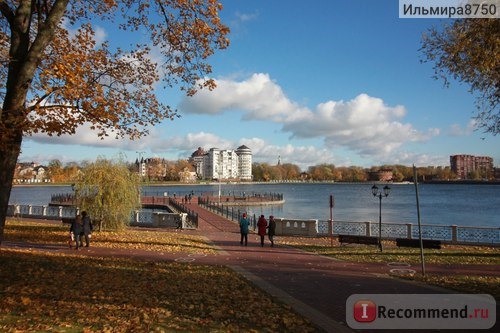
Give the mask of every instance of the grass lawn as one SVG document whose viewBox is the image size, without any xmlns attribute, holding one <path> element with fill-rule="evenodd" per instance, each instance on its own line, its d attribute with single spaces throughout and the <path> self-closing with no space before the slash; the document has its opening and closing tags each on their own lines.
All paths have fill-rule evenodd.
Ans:
<svg viewBox="0 0 500 333">
<path fill-rule="evenodd" d="M 487 265 L 492 265 L 498 269 L 498 276 L 466 276 L 462 275 L 440 276 L 428 274 L 424 278 L 420 275 L 406 276 L 401 278 L 419 281 L 466 293 L 487 293 L 500 300 L 500 247 L 443 245 L 442 249 L 424 249 L 425 264 L 464 265 L 472 265 L 476 264 Z M 299 248 L 303 250 L 351 262 L 407 263 L 417 267 L 421 264 L 420 249 L 416 248 L 397 248 L 393 242 L 384 242 L 383 253 L 376 246 L 354 245 L 341 246 L 334 238 L 333 242 L 328 236 L 320 240 L 300 237 L 287 237 L 280 239 L 280 243 Z"/>
<path fill-rule="evenodd" d="M 314 332 L 318 331 L 312 323 L 292 311 L 290 307 L 275 300 L 227 267 L 169 262 L 148 262 L 129 259 L 103 258 L 79 256 L 70 251 L 58 252 L 44 252 L 27 249 L 11 249 L 0 247 L 0 332 L 7 332 Z M 176 252 L 214 253 L 213 249 L 201 237 L 180 233 L 160 232 L 144 230 L 127 230 L 119 233 L 103 232 L 92 240 L 92 245 L 116 248 L 129 248 Z M 58 224 L 36 223 L 7 220 L 4 240 L 47 244 L 64 243 L 68 237 L 68 227 Z"/>
</svg>

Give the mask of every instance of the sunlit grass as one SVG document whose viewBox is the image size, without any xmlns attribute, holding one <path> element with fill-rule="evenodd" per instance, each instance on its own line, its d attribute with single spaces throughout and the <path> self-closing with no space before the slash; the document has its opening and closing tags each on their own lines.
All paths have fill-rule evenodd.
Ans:
<svg viewBox="0 0 500 333">
<path fill-rule="evenodd" d="M 334 238 L 333 242 L 328 238 L 322 238 L 321 240 L 301 237 L 288 237 L 280 239 L 280 243 L 299 248 L 306 251 L 336 258 L 337 259 L 355 262 L 376 262 L 380 263 L 397 262 L 402 262 L 410 264 L 419 264 L 421 260 L 420 248 L 395 247 L 394 242 L 384 241 L 382 253 L 377 246 L 357 245 L 358 244 L 341 245 Z M 442 245 L 442 249 L 424 249 L 424 258 L 426 263 L 433 264 L 475 264 L 500 265 L 500 247 L 472 246 Z"/>
<path fill-rule="evenodd" d="M 491 265 L 498 268 L 498 276 L 465 276 L 458 273 L 443 276 L 428 274 L 424 277 L 420 275 L 404 276 L 403 278 L 419 281 L 466 293 L 487 293 L 500 300 L 500 247 L 471 246 L 443 245 L 442 249 L 424 249 L 424 263 L 429 264 L 454 265 Z M 327 238 L 315 239 L 300 237 L 281 237 L 280 243 L 318 254 L 349 262 L 380 263 L 389 263 L 394 262 L 415 265 L 421 264 L 420 248 L 397 248 L 393 242 L 384 242 L 382 253 L 377 246 L 355 245 L 341 245 L 334 239 Z"/>
</svg>

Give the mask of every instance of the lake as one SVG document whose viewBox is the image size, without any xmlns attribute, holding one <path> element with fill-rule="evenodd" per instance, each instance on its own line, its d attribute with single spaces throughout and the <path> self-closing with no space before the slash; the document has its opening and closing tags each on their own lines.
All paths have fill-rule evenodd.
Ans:
<svg viewBox="0 0 500 333">
<path fill-rule="evenodd" d="M 282 183 L 260 184 L 228 184 L 222 183 L 220 187 L 223 195 L 248 195 L 268 193 L 282 193 L 286 203 L 276 206 L 241 207 L 250 214 L 302 219 L 313 219 L 330 220 L 329 196 L 334 195 L 333 219 L 339 221 L 378 221 L 379 211 L 379 199 L 371 194 L 372 183 L 353 184 L 339 183 Z M 500 185 L 450 184 L 418 184 L 421 219 L 422 224 L 500 227 Z M 391 191 L 388 197 L 382 198 L 382 222 L 418 224 L 415 188 L 414 184 L 389 184 Z M 52 194 L 72 193 L 71 186 L 17 186 L 13 188 L 9 203 L 16 204 L 48 205 Z M 219 184 L 203 185 L 147 186 L 142 190 L 145 194 L 182 196 L 188 193 L 198 195 L 207 194 L 218 195 Z M 379 189 L 386 184 L 380 184 Z"/>
</svg>

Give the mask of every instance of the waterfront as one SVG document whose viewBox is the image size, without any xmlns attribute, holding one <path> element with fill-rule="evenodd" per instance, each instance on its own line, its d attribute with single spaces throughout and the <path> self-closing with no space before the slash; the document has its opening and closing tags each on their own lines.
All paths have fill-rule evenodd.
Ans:
<svg viewBox="0 0 500 333">
<path fill-rule="evenodd" d="M 277 206 L 261 206 L 240 208 L 252 214 L 272 215 L 288 218 L 329 220 L 330 216 L 329 196 L 334 194 L 335 204 L 333 211 L 333 219 L 339 221 L 378 221 L 379 200 L 371 195 L 371 183 L 352 184 L 338 183 L 284 183 L 262 184 L 223 184 L 219 187 L 224 195 L 250 195 L 262 193 L 280 193 L 284 195 L 285 203 Z M 421 218 L 422 224 L 500 227 L 500 185 L 444 184 L 419 184 Z M 415 189 L 414 184 L 389 184 L 391 191 L 390 195 L 382 200 L 382 222 L 397 223 L 417 223 L 417 215 Z M 52 194 L 72 193 L 71 186 L 17 186 L 13 188 L 9 204 L 47 205 Z M 182 196 L 190 192 L 196 195 L 218 195 L 219 184 L 201 185 L 149 186 L 144 188 L 144 193 L 158 195 L 177 195 Z"/>
</svg>

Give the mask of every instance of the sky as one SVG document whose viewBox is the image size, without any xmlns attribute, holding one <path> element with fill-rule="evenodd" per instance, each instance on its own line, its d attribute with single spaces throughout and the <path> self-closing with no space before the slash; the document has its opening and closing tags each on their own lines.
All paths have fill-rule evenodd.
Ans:
<svg viewBox="0 0 500 333">
<path fill-rule="evenodd" d="M 231 28 L 229 49 L 216 52 L 209 60 L 213 67 L 210 77 L 216 80 L 217 88 L 212 91 L 203 90 L 189 98 L 176 90 L 157 90 L 159 99 L 178 109 L 181 118 L 167 120 L 150 129 L 150 135 L 137 141 L 111 139 L 101 140 L 86 125 L 71 136 L 51 137 L 41 134 L 24 138 L 19 161 L 45 164 L 56 158 L 64 163 L 94 160 L 98 157 L 113 158 L 123 155 L 131 162 L 142 157 L 158 157 L 170 160 L 187 159 L 198 147 L 232 149 L 245 145 L 253 151 L 253 162 L 275 164 L 279 162 L 297 164 L 304 172 L 310 166 L 326 163 L 338 166 L 357 166 L 368 167 L 389 164 L 425 166 L 449 166 L 449 155 L 466 154 L 493 157 L 495 166 L 500 166 L 500 137 L 476 130 L 473 119 L 475 97 L 468 92 L 469 86 L 454 81 L 446 88 L 442 81 L 434 80 L 432 64 L 422 63 L 421 36 L 429 28 L 447 23 L 447 19 L 399 19 L 397 0 L 273 0 L 222 0 L 224 8 L 220 15 L 223 22 Z M 109 38 L 115 45 L 128 44 L 128 36 L 117 34 L 114 27 L 96 24 L 100 38 Z"/>
</svg>

